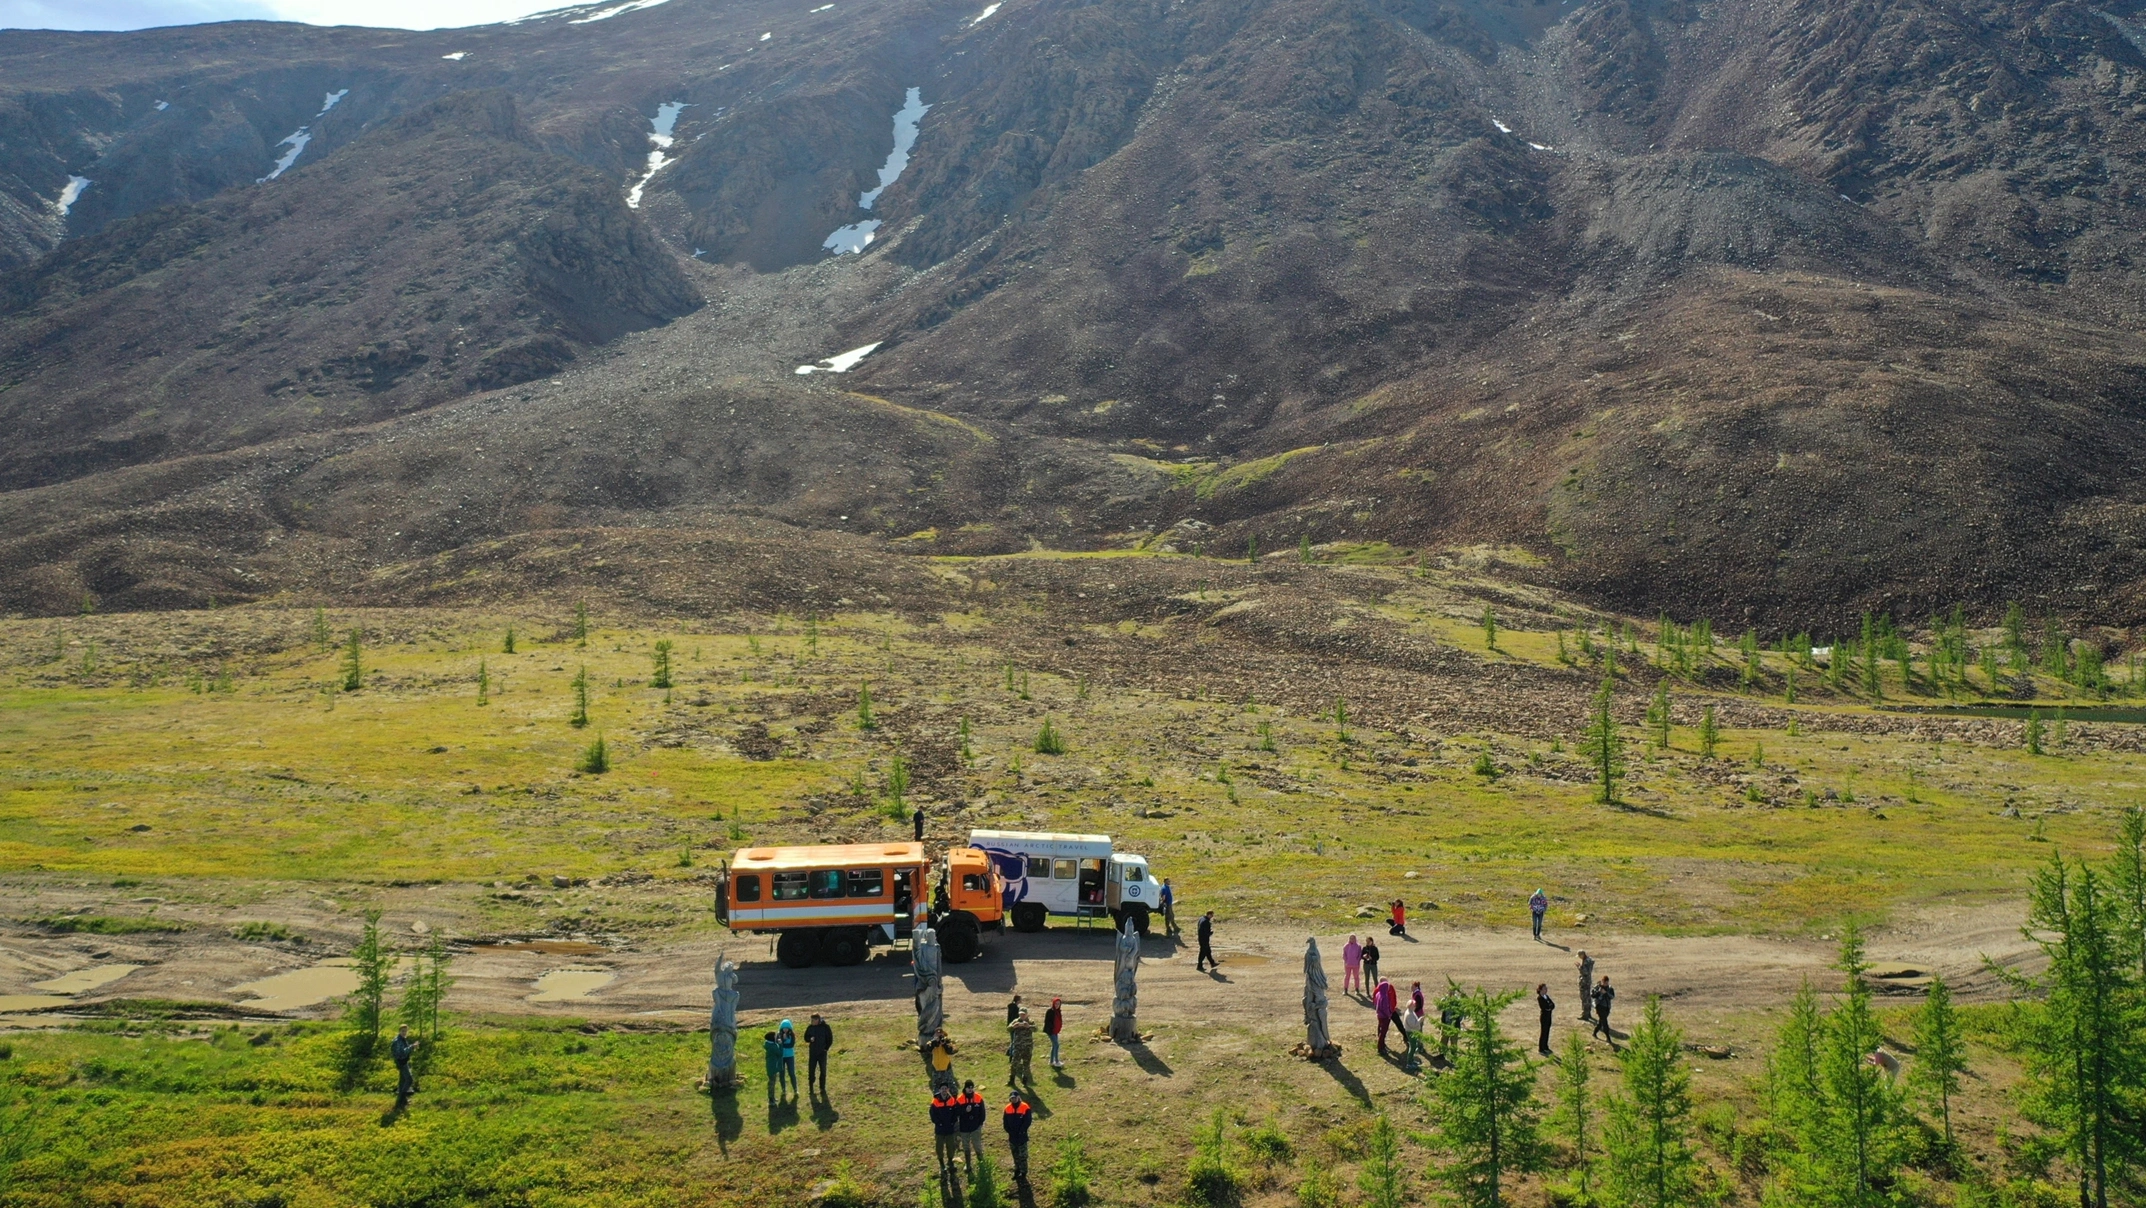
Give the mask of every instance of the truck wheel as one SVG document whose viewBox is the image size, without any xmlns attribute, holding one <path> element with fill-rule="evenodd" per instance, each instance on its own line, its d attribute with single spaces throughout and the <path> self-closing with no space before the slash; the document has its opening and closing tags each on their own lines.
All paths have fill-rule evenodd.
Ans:
<svg viewBox="0 0 2146 1208">
<path fill-rule="evenodd" d="M 972 913 L 965 911 L 955 911 L 942 919 L 938 932 L 943 958 L 950 963 L 961 964 L 974 959 L 980 952 L 980 925 Z"/>
<path fill-rule="evenodd" d="M 1027 933 L 1039 932 L 1044 929 L 1047 915 L 1044 907 L 1037 903 L 1019 903 L 1014 906 L 1012 913 L 1013 924 L 1017 931 Z"/>
<path fill-rule="evenodd" d="M 1124 908 L 1123 913 L 1124 917 L 1131 919 L 1136 934 L 1143 937 L 1149 935 L 1150 913 L 1147 907 L 1140 905 L 1132 905 Z M 1120 925 L 1121 931 L 1123 924 L 1121 920 Z"/>
<path fill-rule="evenodd" d="M 817 930 L 807 929 L 784 930 L 777 939 L 776 953 L 778 961 L 788 968 L 799 969 L 811 967 L 819 959 L 821 948 L 821 936 Z"/>
<path fill-rule="evenodd" d="M 852 966 L 862 963 L 868 955 L 868 938 L 863 928 L 838 928 L 827 931 L 822 947 L 822 951 L 828 963 L 835 966 Z"/>
</svg>

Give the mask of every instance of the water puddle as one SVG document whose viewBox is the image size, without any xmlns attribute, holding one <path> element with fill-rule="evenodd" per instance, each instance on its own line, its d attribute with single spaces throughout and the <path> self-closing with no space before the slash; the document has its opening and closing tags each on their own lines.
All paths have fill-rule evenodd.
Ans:
<svg viewBox="0 0 2146 1208">
<path fill-rule="evenodd" d="M 77 995 L 98 989 L 118 981 L 141 966 L 131 964 L 111 964 L 80 969 L 49 980 L 33 984 L 31 988 L 61 995 Z"/>
<path fill-rule="evenodd" d="M 817 372 L 842 373 L 852 368 L 880 345 L 876 342 L 825 359 L 815 365 L 798 366 L 794 372 L 799 375 L 807 375 Z"/>
<path fill-rule="evenodd" d="M 71 999 L 59 996 L 43 995 L 10 995 L 0 994 L 0 1013 L 36 1011 L 69 1004 Z"/>
<path fill-rule="evenodd" d="M 839 228 L 828 236 L 822 247 L 838 255 L 861 252 L 872 240 L 877 230 L 882 224 L 882 220 L 874 218 Z"/>
<path fill-rule="evenodd" d="M 674 144 L 673 133 L 677 119 L 682 109 L 689 106 L 684 102 L 667 102 L 659 105 L 656 116 L 651 119 L 652 130 L 648 138 L 654 147 L 647 157 L 647 171 L 629 190 L 627 200 L 629 208 L 638 209 L 645 187 L 657 173 L 671 162 L 667 152 Z"/>
<path fill-rule="evenodd" d="M 81 195 L 93 182 L 88 178 L 70 175 L 67 183 L 55 204 L 55 209 L 58 216 L 64 218 Z"/>
<path fill-rule="evenodd" d="M 533 941 L 509 941 L 472 945 L 472 951 L 489 952 L 534 952 L 552 955 L 579 955 L 598 956 L 607 954 L 608 950 L 601 945 L 579 941 L 537 940 Z"/>
<path fill-rule="evenodd" d="M 1272 963 L 1272 957 L 1247 953 L 1232 953 L 1225 951 L 1223 956 L 1227 964 L 1247 967 L 1265 965 Z"/>
<path fill-rule="evenodd" d="M 358 977 L 348 960 L 337 958 L 308 968 L 271 976 L 232 987 L 232 994 L 252 996 L 238 1005 L 252 1009 L 266 1011 L 287 1011 L 311 1006 L 352 993 L 358 987 Z"/>
<path fill-rule="evenodd" d="M 563 1002 L 581 1000 L 615 980 L 615 975 L 608 970 L 568 968 L 548 971 L 535 981 L 536 992 L 528 997 L 528 1001 L 540 1003 Z"/>
</svg>

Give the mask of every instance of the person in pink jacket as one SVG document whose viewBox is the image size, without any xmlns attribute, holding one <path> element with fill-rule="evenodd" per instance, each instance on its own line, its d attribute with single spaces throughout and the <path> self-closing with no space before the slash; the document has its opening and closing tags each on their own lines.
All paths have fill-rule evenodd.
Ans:
<svg viewBox="0 0 2146 1208">
<path fill-rule="evenodd" d="M 1344 965 L 1344 993 L 1356 992 L 1361 993 L 1366 989 L 1362 983 L 1361 968 L 1362 946 L 1352 934 L 1341 952 Z"/>
<path fill-rule="evenodd" d="M 1377 1018 L 1377 1049 L 1382 1056 L 1387 1052 L 1386 1044 L 1389 1027 L 1398 1013 L 1398 995 L 1391 982 L 1381 979 L 1371 995 Z"/>
</svg>

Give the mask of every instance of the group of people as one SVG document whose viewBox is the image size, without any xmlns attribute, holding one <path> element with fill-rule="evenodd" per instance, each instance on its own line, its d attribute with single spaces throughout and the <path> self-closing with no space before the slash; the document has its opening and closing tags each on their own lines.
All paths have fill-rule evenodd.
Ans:
<svg viewBox="0 0 2146 1208">
<path fill-rule="evenodd" d="M 1388 1045 L 1389 1032 L 1397 1027 L 1404 1044 L 1400 1057 L 1407 1069 L 1416 1070 L 1419 1056 L 1428 1056 L 1428 1048 L 1422 1037 L 1428 1020 L 1425 996 L 1420 982 L 1412 982 L 1405 1008 L 1394 983 L 1378 975 L 1380 956 L 1375 937 L 1350 935 L 1342 950 L 1344 993 L 1368 1003 L 1376 1013 L 1376 1048 L 1383 1057 L 1391 1054 Z M 1616 993 L 1607 974 L 1595 976 L 1596 961 L 1584 950 L 1580 950 L 1577 963 L 1582 1021 L 1594 1024 L 1592 1035 L 1602 1037 L 1615 1049 L 1617 1037 L 1608 1023 Z M 1540 1017 L 1538 1052 L 1551 1056 L 1550 1035 L 1556 1006 L 1546 983 L 1539 983 L 1535 994 Z M 1440 1055 L 1447 1058 L 1459 1029 L 1461 1015 L 1457 1003 L 1440 999 Z M 1395 927 L 1400 927 L 1400 902 L 1395 902 Z M 1539 937 L 1540 912 L 1535 915 Z"/>
<path fill-rule="evenodd" d="M 953 1061 L 960 1050 L 942 1025 L 924 1049 L 932 1092 L 930 1115 L 936 1141 L 940 1175 L 944 1181 L 959 1178 L 954 1168 L 957 1160 L 964 1166 L 966 1177 L 973 1177 L 975 1162 L 982 1158 L 981 1135 L 986 1115 L 984 1100 L 971 1079 L 956 1089 Z M 1018 1185 L 1027 1183 L 1028 1134 L 1033 1118 L 1033 1081 L 1031 1067 L 1037 1026 L 1018 992 L 1007 1002 L 1006 1015 L 1009 1099 L 1000 1117 L 1012 1156 L 1013 1177 Z M 1060 1042 L 1064 1024 L 1063 1000 L 1053 997 L 1040 1027 L 1049 1044 L 1049 1064 L 1052 1069 L 1064 1069 Z"/>
<path fill-rule="evenodd" d="M 799 1037 L 791 1020 L 786 1018 L 781 1021 L 776 1030 L 765 1032 L 763 1046 L 770 1108 L 775 1105 L 779 1089 L 787 1100 L 794 1100 L 798 1092 L 795 1057 Z M 827 1099 L 827 1062 L 833 1043 L 832 1029 L 820 1014 L 814 1013 L 803 1035 L 808 1055 L 808 1088 L 817 1098 Z"/>
</svg>

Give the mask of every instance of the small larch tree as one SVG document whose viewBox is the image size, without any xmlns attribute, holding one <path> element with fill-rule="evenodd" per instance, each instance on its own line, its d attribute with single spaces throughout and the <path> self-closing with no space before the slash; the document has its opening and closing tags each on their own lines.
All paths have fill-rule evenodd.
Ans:
<svg viewBox="0 0 2146 1208">
<path fill-rule="evenodd" d="M 359 630 L 354 628 L 349 631 L 341 667 L 341 686 L 343 691 L 354 692 L 361 689 L 363 681 L 362 642 Z"/>
<path fill-rule="evenodd" d="M 1709 704 L 1704 709 L 1698 735 L 1701 757 L 1710 760 L 1714 758 L 1720 738 L 1720 731 L 1717 723 L 1715 706 Z"/>
<path fill-rule="evenodd" d="M 1498 1015 L 1519 996 L 1515 993 L 1494 995 L 1481 987 L 1463 996 L 1456 986 L 1451 992 L 1457 999 L 1466 1025 L 1457 1040 L 1453 1067 L 1434 1083 L 1427 1104 L 1434 1129 L 1434 1141 L 1454 1158 L 1439 1174 L 1460 1202 L 1472 1208 L 1501 1208 L 1507 1201 L 1510 1177 L 1540 1169 L 1543 1155 L 1535 1097 L 1536 1067 L 1525 1059 L 1520 1047 L 1504 1034 Z"/>
<path fill-rule="evenodd" d="M 1909 1084 L 1939 1121 L 1942 1140 L 1949 1152 L 1954 1145 L 1950 1108 L 1960 1088 L 1960 1076 L 1968 1070 L 1962 1027 L 1943 977 L 1932 977 L 1924 1006 L 1918 1012 L 1914 1035 L 1916 1047 L 1915 1062 L 1909 1067 Z"/>
<path fill-rule="evenodd" d="M 672 687 L 671 656 L 674 644 L 668 640 L 659 640 L 654 645 L 652 655 L 652 675 L 650 686 L 654 688 L 668 689 Z"/>
<path fill-rule="evenodd" d="M 571 683 L 573 707 L 568 724 L 577 729 L 586 727 L 589 723 L 589 686 L 586 668 L 581 666 Z"/>
<path fill-rule="evenodd" d="M 1640 1021 L 1621 1056 L 1623 1094 L 1608 1100 L 1604 1132 L 1604 1177 L 1601 1188 L 1607 1203 L 1624 1208 L 1678 1208 L 1703 1202 L 1704 1169 L 1691 1143 L 1693 1107 L 1690 1070 L 1683 1064 L 1680 1032 L 1666 1021 L 1659 996 L 1648 996 Z"/>
<path fill-rule="evenodd" d="M 1618 801 L 1617 786 L 1624 774 L 1622 741 L 1612 709 L 1614 680 L 1606 677 L 1593 699 L 1590 722 L 1582 741 L 1582 750 L 1590 765 L 1596 784 L 1596 799 L 1598 803 L 1613 804 Z"/>
</svg>

